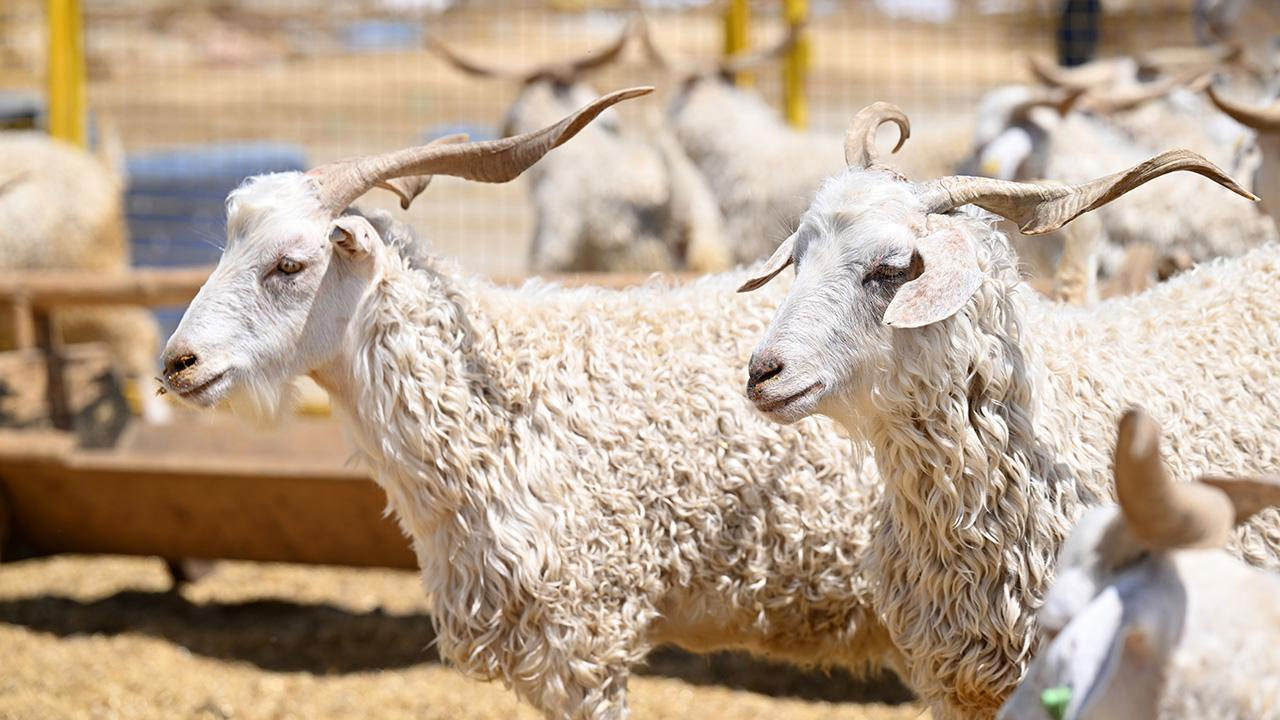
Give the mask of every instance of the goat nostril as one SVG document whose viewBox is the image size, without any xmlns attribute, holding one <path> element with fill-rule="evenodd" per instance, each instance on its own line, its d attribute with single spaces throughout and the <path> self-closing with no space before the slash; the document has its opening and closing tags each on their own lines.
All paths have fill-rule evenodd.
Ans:
<svg viewBox="0 0 1280 720">
<path fill-rule="evenodd" d="M 749 382 L 753 386 L 766 382 L 780 374 L 784 367 L 782 362 L 773 358 L 762 359 L 753 364 L 750 370 L 750 375 Z"/>
<path fill-rule="evenodd" d="M 172 375 L 192 367 L 198 363 L 198 359 L 196 355 L 190 353 L 186 353 L 177 357 L 171 361 L 167 370 L 168 374 Z"/>
</svg>

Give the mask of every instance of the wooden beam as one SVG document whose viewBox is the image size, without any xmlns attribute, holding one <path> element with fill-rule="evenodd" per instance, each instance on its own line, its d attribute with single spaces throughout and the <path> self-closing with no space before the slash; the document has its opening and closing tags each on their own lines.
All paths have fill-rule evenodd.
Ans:
<svg viewBox="0 0 1280 720">
<path fill-rule="evenodd" d="M 36 339 L 38 345 L 44 354 L 46 373 L 46 396 L 50 421 L 56 430 L 68 431 L 72 429 L 72 415 L 65 374 L 66 358 L 55 316 L 47 312 L 37 312 L 35 316 Z"/>
<path fill-rule="evenodd" d="M 211 272 L 211 268 L 185 268 L 181 269 L 141 269 L 118 273 L 106 273 L 87 271 L 39 271 L 0 273 L 0 302 L 12 302 L 13 298 L 24 297 L 34 310 L 40 311 L 73 305 L 133 305 L 156 306 L 187 303 L 198 291 Z"/>
<path fill-rule="evenodd" d="M 340 467 L 291 465 L 234 458 L 212 462 L 208 456 L 185 459 L 123 454 L 112 451 L 69 450 L 55 442 L 42 442 L 38 451 L 0 452 L 0 488 L 9 496 L 14 533 L 39 552 L 109 553 L 160 556 L 167 559 L 216 558 L 416 569 L 417 564 L 409 543 L 393 519 L 385 516 L 386 496 L 365 472 Z M 11 433 L 15 446 L 24 447 L 29 433 Z M 6 445 L 0 432 L 0 451 Z"/>
<path fill-rule="evenodd" d="M 33 310 L 28 295 L 21 293 L 15 293 L 9 300 L 7 305 L 10 316 L 10 325 L 12 329 L 14 349 L 20 350 L 34 347 L 36 342 Z"/>
</svg>

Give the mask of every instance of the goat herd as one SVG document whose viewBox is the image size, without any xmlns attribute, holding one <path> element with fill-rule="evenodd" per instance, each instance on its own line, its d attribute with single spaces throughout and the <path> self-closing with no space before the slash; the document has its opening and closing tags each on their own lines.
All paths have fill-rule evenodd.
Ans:
<svg viewBox="0 0 1280 720">
<path fill-rule="evenodd" d="M 1280 210 L 1280 105 L 1262 109 L 1228 98 L 1274 98 L 1280 86 L 1230 48 L 1165 51 L 1066 70 L 1035 63 L 1040 85 L 997 89 L 979 105 L 970 157 L 941 142 L 913 156 L 907 115 L 881 102 L 859 111 L 842 139 L 788 130 L 759 97 L 728 82 L 728 74 L 774 57 L 788 44 L 702 68 L 671 60 L 639 24 L 590 57 L 523 70 L 492 69 L 434 41 L 433 48 L 463 72 L 520 81 L 504 139 L 477 143 L 455 135 L 418 147 L 248 179 L 228 196 L 226 250 L 162 354 L 164 388 L 196 407 L 222 403 L 272 417 L 287 400 L 291 378 L 307 374 L 328 391 L 414 547 L 433 609 L 441 655 L 473 676 L 501 680 L 550 718 L 625 718 L 628 673 L 658 643 L 700 651 L 735 647 L 798 663 L 895 670 L 938 718 L 1280 717 L 1280 493 L 1280 400 L 1280 245 L 1271 213 Z M 567 289 L 536 281 L 508 289 L 464 273 L 387 212 L 360 212 L 350 204 L 374 187 L 394 191 L 406 208 L 436 174 L 503 183 L 527 171 L 537 218 L 532 270 L 718 270 L 686 285 L 654 281 L 628 290 Z M 608 108 L 651 91 L 637 87 L 594 98 L 581 76 L 614 58 L 636 37 L 674 80 L 667 122 L 654 136 L 630 132 Z M 1033 291 L 1024 274 L 1034 253 L 1052 264 L 1056 298 Z M 877 128 L 894 125 L 905 162 L 894 165 L 876 149 Z M 1044 234 L 1059 234 L 1058 251 L 1043 253 Z"/>
</svg>

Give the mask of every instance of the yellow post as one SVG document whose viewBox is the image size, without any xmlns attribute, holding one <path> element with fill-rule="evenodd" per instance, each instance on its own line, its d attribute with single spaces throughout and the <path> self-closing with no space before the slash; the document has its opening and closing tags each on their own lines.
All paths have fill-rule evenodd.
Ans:
<svg viewBox="0 0 1280 720">
<path fill-rule="evenodd" d="M 730 0 L 724 18 L 724 54 L 728 56 L 746 51 L 749 47 L 750 6 L 748 0 Z M 739 72 L 734 80 L 741 87 L 746 87 L 752 84 L 751 72 Z"/>
<path fill-rule="evenodd" d="M 79 0 L 47 0 L 48 40 L 48 128 L 51 135 L 83 147 L 86 143 L 86 92 L 85 69 L 82 36 L 82 21 Z"/>
<path fill-rule="evenodd" d="M 784 115 L 789 124 L 798 129 L 804 129 L 808 122 L 806 91 L 806 82 L 810 59 L 810 41 L 807 30 L 801 29 L 794 46 L 788 51 L 783 64 L 783 89 Z M 807 0 L 784 0 L 785 19 L 789 27 L 802 25 L 807 21 L 808 4 Z"/>
</svg>

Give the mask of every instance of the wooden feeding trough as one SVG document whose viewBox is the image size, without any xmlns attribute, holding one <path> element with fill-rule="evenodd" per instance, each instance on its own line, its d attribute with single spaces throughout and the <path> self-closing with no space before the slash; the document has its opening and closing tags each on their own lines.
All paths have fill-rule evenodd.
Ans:
<svg viewBox="0 0 1280 720">
<path fill-rule="evenodd" d="M 69 305 L 169 305 L 189 302 L 208 275 L 208 269 L 141 270 L 116 276 L 88 273 L 32 273 L 0 276 L 0 311 L 11 312 L 21 349 L 6 363 L 0 353 L 0 378 L 44 398 L 48 413 L 42 428 L 0 430 L 0 553 L 8 540 L 28 553 L 107 553 L 158 556 L 174 561 L 191 557 L 403 568 L 417 567 L 408 543 L 393 519 L 385 515 L 386 497 L 366 472 L 348 464 L 348 445 L 335 421 L 297 418 L 278 428 L 247 427 L 226 413 L 182 413 L 168 426 L 151 426 L 132 421 L 108 447 L 88 447 L 71 429 L 86 406 L 85 380 L 106 362 L 102 350 L 81 346 L 63 346 L 58 339 L 56 310 Z M 627 286 L 642 282 L 648 275 L 568 275 L 548 278 L 567 285 Z M 31 381 L 12 378 L 17 372 L 27 373 Z"/>
</svg>

